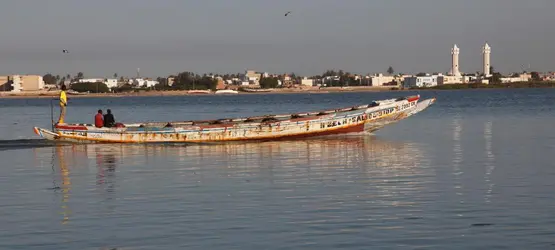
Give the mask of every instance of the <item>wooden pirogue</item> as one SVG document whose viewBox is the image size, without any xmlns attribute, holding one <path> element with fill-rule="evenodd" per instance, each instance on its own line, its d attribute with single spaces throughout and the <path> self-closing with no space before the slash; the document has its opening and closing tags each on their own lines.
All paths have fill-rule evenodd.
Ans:
<svg viewBox="0 0 555 250">
<path fill-rule="evenodd" d="M 98 128 L 91 124 L 57 124 L 52 131 L 44 128 L 34 127 L 34 132 L 41 137 L 50 140 L 80 143 L 137 143 L 160 142 L 214 142 L 252 140 L 271 140 L 318 136 L 368 131 L 372 132 L 392 123 L 402 120 L 423 110 L 435 102 L 435 98 L 420 101 L 420 95 L 374 101 L 369 104 L 358 106 L 326 111 L 282 115 L 271 115 L 254 117 L 223 119 L 204 121 L 161 122 L 137 123 L 111 128 L 104 127 Z"/>
</svg>

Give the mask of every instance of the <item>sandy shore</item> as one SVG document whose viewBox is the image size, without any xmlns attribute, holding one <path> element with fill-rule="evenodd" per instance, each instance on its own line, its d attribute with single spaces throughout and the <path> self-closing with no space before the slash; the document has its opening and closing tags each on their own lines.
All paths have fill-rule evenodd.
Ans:
<svg viewBox="0 0 555 250">
<path fill-rule="evenodd" d="M 391 90 L 390 86 L 386 87 L 347 87 L 343 88 L 337 87 L 333 87 L 318 89 L 319 88 L 303 89 L 273 89 L 269 92 L 239 92 L 239 94 L 278 94 L 301 93 L 330 93 L 353 92 L 373 92 L 396 91 L 401 91 L 399 90 Z M 185 90 L 176 90 L 174 91 L 147 91 L 124 93 L 106 93 L 74 94 L 67 93 L 69 98 L 100 97 L 128 97 L 151 96 L 180 96 L 203 95 L 217 95 L 213 93 L 207 94 L 192 94 Z M 50 98 L 57 97 L 60 91 L 34 91 L 32 92 L 22 92 L 18 93 L 4 92 L 0 92 L 0 98 Z M 228 93 L 223 95 L 229 95 Z"/>
</svg>

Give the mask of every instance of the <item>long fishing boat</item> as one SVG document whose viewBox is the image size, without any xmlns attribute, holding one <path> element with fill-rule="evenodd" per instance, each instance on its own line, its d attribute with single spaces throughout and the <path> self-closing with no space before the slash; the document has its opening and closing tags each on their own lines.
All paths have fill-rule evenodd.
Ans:
<svg viewBox="0 0 555 250">
<path fill-rule="evenodd" d="M 212 120 L 181 121 L 171 122 L 148 122 L 144 123 L 120 124 L 115 127 L 96 127 L 92 124 L 56 124 L 52 130 L 34 127 L 34 132 L 38 135 L 49 140 L 79 143 L 134 143 L 165 142 L 189 142 L 193 143 L 253 140 L 273 140 L 363 132 L 370 132 L 375 131 L 387 125 L 404 119 L 424 110 L 435 102 L 435 98 L 420 101 L 420 95 L 374 101 L 369 104 L 338 109 L 313 112 L 279 115 L 273 115 L 239 118 L 231 118 Z"/>
</svg>

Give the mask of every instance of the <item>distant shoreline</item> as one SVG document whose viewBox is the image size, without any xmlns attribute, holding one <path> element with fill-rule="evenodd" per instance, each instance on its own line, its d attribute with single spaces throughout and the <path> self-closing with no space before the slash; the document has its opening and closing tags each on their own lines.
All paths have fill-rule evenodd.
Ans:
<svg viewBox="0 0 555 250">
<path fill-rule="evenodd" d="M 188 90 L 175 90 L 131 92 L 119 93 L 99 93 L 77 94 L 68 94 L 68 98 L 83 98 L 106 97 L 153 97 L 176 96 L 207 96 L 248 95 L 257 94 L 255 95 L 274 94 L 314 94 L 337 93 L 383 92 L 427 91 L 456 90 L 485 89 L 511 89 L 534 88 L 555 88 L 555 82 L 517 82 L 515 83 L 491 84 L 457 84 L 441 85 L 433 87 L 419 88 L 410 88 L 400 89 L 394 86 L 372 87 L 365 86 L 341 87 L 328 87 L 319 89 L 315 88 L 311 89 L 273 89 L 272 91 L 256 92 L 240 92 L 237 94 L 220 94 L 210 93 L 206 94 L 194 93 L 188 93 Z M 21 99 L 44 98 L 57 98 L 59 91 L 39 91 L 35 92 L 23 92 L 17 93 L 5 92 L 0 92 L 0 99 Z"/>
<path fill-rule="evenodd" d="M 274 89 L 273 91 L 263 92 L 240 92 L 237 94 L 218 94 L 212 93 L 206 94 L 194 93 L 190 93 L 186 90 L 160 91 L 128 92 L 122 93 L 100 93 L 78 94 L 72 94 L 68 93 L 68 98 L 107 97 L 145 97 L 154 96 L 158 97 L 167 96 L 218 96 L 241 95 L 249 95 L 256 94 L 254 95 L 269 94 L 310 94 L 333 93 L 356 92 L 379 92 L 402 91 L 400 90 L 392 90 L 390 86 L 386 87 L 348 87 L 342 88 L 338 87 L 334 87 L 318 89 L 305 90 L 291 89 Z M 60 91 L 43 91 L 41 92 L 0 93 L 0 98 L 26 99 L 35 98 L 56 98 Z"/>
</svg>

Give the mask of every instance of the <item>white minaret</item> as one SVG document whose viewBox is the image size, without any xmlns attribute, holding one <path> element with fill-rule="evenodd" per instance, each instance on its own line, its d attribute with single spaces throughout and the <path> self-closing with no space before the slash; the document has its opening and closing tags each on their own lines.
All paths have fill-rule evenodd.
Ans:
<svg viewBox="0 0 555 250">
<path fill-rule="evenodd" d="M 490 69 L 490 62 L 491 48 L 488 44 L 487 41 L 483 47 L 482 46 L 483 62 L 483 72 L 486 77 L 490 75 L 491 74 Z"/>
<path fill-rule="evenodd" d="M 452 65 L 451 74 L 454 76 L 459 76 L 461 75 L 459 69 L 459 55 L 460 51 L 456 44 L 455 44 L 451 51 L 452 57 Z"/>
</svg>

